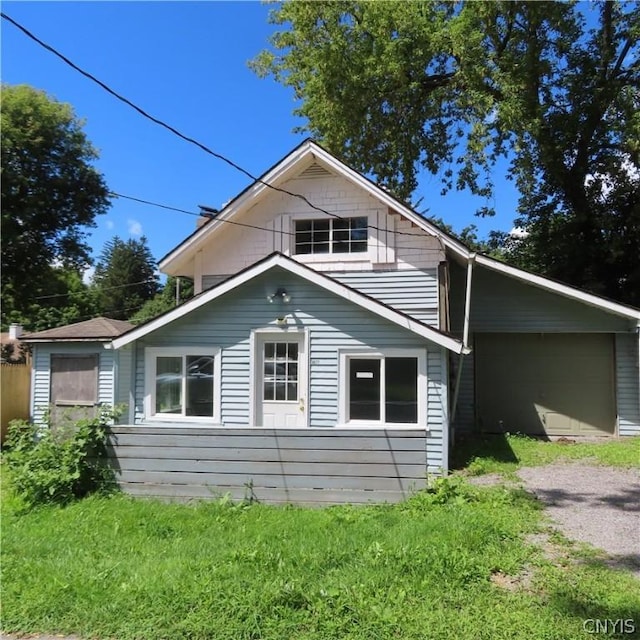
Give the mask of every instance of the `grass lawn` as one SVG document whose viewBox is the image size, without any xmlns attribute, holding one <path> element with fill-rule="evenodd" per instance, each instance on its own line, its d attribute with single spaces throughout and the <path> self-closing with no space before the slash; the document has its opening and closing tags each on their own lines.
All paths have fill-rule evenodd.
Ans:
<svg viewBox="0 0 640 640">
<path fill-rule="evenodd" d="M 312 509 L 235 504 L 223 501 L 186 505 L 135 500 L 122 495 L 94 496 L 64 507 L 46 507 L 25 511 L 5 486 L 2 504 L 2 629 L 7 632 L 75 633 L 84 638 L 151 639 L 381 639 L 568 639 L 589 637 L 583 626 L 585 619 L 634 619 L 636 631 L 640 629 L 640 584 L 629 574 L 607 568 L 590 553 L 581 554 L 561 545 L 561 559 L 550 561 L 526 536 L 547 527 L 537 502 L 517 489 L 470 487 L 463 478 L 452 478 L 398 505 Z"/>
<path fill-rule="evenodd" d="M 544 465 L 560 461 L 582 461 L 591 464 L 600 464 L 625 468 L 640 468 L 640 437 L 626 438 L 622 440 L 604 439 L 589 441 L 575 441 L 571 439 L 560 441 L 546 441 L 521 435 L 506 434 L 502 435 L 487 435 L 468 437 L 462 436 L 458 439 L 452 462 L 452 467 L 469 475 L 479 475 L 489 473 L 513 474 L 519 467 Z"/>
</svg>

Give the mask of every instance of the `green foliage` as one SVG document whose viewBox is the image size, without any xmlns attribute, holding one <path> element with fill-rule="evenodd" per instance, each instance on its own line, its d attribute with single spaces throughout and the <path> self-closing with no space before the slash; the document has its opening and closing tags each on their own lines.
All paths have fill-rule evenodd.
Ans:
<svg viewBox="0 0 640 640">
<path fill-rule="evenodd" d="M 453 467 L 464 471 L 470 475 L 482 475 L 488 473 L 503 473 L 510 474 L 524 466 L 538 466 L 566 460 L 583 460 L 590 463 L 627 468 L 640 468 L 640 436 L 615 440 L 605 438 L 595 442 L 582 442 L 569 439 L 558 441 L 546 441 L 518 434 L 488 435 L 461 437 L 456 444 L 453 455 Z"/>
<path fill-rule="evenodd" d="M 637 257 L 640 253 L 640 64 L 640 8 L 637 3 L 493 2 L 383 2 L 295 0 L 283 2 L 271 13 L 271 21 L 282 28 L 271 37 L 272 48 L 261 53 L 252 63 L 254 69 L 292 88 L 299 105 L 295 112 L 306 120 L 305 129 L 354 168 L 374 175 L 379 182 L 407 201 L 416 187 L 419 171 L 426 170 L 442 179 L 443 190 L 466 189 L 490 202 L 494 189 L 491 178 L 496 161 L 503 156 L 510 160 L 506 177 L 515 181 L 520 192 L 518 225 L 530 233 L 507 253 L 509 259 L 527 268 L 640 306 L 640 274 Z M 486 206 L 478 214 L 491 214 Z"/>
<path fill-rule="evenodd" d="M 47 270 L 47 277 L 46 282 L 35 283 L 27 288 L 24 303 L 21 308 L 9 310 L 5 315 L 6 321 L 10 323 L 14 322 L 22 325 L 27 332 L 41 331 L 55 327 L 82 321 L 99 315 L 98 303 L 94 290 L 83 282 L 81 271 L 72 268 L 58 267 L 52 267 Z"/>
<path fill-rule="evenodd" d="M 65 504 L 96 491 L 108 489 L 112 486 L 112 471 L 105 465 L 106 443 L 106 427 L 118 412 L 103 407 L 98 417 L 56 427 L 43 427 L 17 420 L 10 423 L 6 445 L 7 449 L 3 456 L 11 475 L 13 489 L 27 508 L 50 503 Z"/>
<path fill-rule="evenodd" d="M 116 236 L 106 243 L 97 263 L 93 280 L 93 285 L 101 314 L 113 319 L 126 320 L 156 295 L 159 287 L 155 261 L 151 253 L 144 235 L 140 240 L 132 239 L 125 241 Z"/>
<path fill-rule="evenodd" d="M 139 324 L 145 322 L 166 312 L 177 306 L 176 300 L 177 278 L 173 277 L 169 277 L 161 291 L 155 295 L 155 297 L 145 303 L 140 310 L 135 313 L 129 320 L 135 324 Z M 178 303 L 180 304 L 193 297 L 193 281 L 187 278 L 182 277 L 180 280 Z"/>
<path fill-rule="evenodd" d="M 496 640 L 542 638 L 561 640 L 582 638 L 584 618 L 625 618 L 639 609 L 640 601 L 634 578 L 604 567 L 584 564 L 572 566 L 570 574 L 544 560 L 540 552 L 525 542 L 525 536 L 539 527 L 541 514 L 532 499 L 503 488 L 467 488 L 461 480 L 447 480 L 399 505 L 339 506 L 322 509 L 282 508 L 224 500 L 186 505 L 132 499 L 124 495 L 92 496 L 61 509 L 44 509 L 15 513 L 10 501 L 2 501 L 3 630 L 7 632 L 76 634 L 82 637 L 121 638 L 213 638 L 217 640 L 282 639 L 421 640 L 427 638 Z M 517 587 L 512 591 L 501 589 L 491 581 L 496 573 L 512 576 Z M 449 496 L 438 505 L 425 496 L 473 495 L 459 504 Z M 519 575 L 534 572 L 530 587 L 517 588 Z"/>
<path fill-rule="evenodd" d="M 44 93 L 25 85 L 14 86 L 3 84 L 1 122 L 2 242 L 1 262 L 3 295 L 2 324 L 6 326 L 11 320 L 20 320 L 32 328 L 30 320 L 51 301 L 39 302 L 35 297 L 47 294 L 51 283 L 57 288 L 59 271 L 54 265 L 60 265 L 65 272 L 81 273 L 90 263 L 90 249 L 85 242 L 86 229 L 95 225 L 95 216 L 105 212 L 108 206 L 108 192 L 102 176 L 93 166 L 97 153 L 82 131 L 83 122 L 76 117 L 70 105 L 58 102 Z"/>
</svg>

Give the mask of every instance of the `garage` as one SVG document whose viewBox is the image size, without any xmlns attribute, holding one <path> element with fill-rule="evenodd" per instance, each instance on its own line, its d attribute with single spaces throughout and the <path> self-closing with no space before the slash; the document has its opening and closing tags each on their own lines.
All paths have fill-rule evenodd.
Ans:
<svg viewBox="0 0 640 640">
<path fill-rule="evenodd" d="M 535 435 L 611 435 L 615 433 L 616 418 L 614 366 L 614 340 L 612 334 L 518 333 L 476 333 L 474 339 L 475 383 L 477 422 L 482 430 L 488 432 L 517 432 Z"/>
</svg>

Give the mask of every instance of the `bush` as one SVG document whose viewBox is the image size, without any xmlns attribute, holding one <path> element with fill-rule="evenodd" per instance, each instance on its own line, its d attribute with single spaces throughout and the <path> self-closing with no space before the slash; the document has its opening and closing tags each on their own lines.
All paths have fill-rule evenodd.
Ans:
<svg viewBox="0 0 640 640">
<path fill-rule="evenodd" d="M 10 423 L 6 445 L 7 449 L 3 457 L 11 473 L 12 487 L 27 507 L 49 503 L 65 504 L 93 492 L 111 490 L 115 485 L 113 472 L 106 463 L 107 427 L 117 414 L 112 408 L 101 408 L 99 415 L 92 419 L 81 420 L 65 428 L 52 428 L 17 420 Z"/>
</svg>

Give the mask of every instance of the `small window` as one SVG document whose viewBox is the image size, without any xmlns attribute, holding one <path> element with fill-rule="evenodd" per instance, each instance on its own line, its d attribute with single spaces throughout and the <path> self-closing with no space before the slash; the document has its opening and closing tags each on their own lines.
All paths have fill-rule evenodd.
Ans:
<svg viewBox="0 0 640 640">
<path fill-rule="evenodd" d="M 315 220 L 297 220 L 295 224 L 295 254 L 299 255 L 312 254 L 329 254 L 360 253 L 368 251 L 368 223 L 366 215 L 361 217 L 337 218 L 331 218 Z"/>
<path fill-rule="evenodd" d="M 395 424 L 417 424 L 419 420 L 419 384 L 421 365 L 421 356 L 388 356 L 375 354 L 371 356 L 345 356 L 345 363 L 348 386 L 346 393 L 346 421 L 375 422 Z"/>
<path fill-rule="evenodd" d="M 215 372 L 219 356 L 217 351 L 195 349 L 189 350 L 152 348 L 147 350 L 147 384 L 148 414 L 155 417 L 196 418 L 213 418 L 217 415 L 216 388 L 219 383 Z"/>
</svg>

